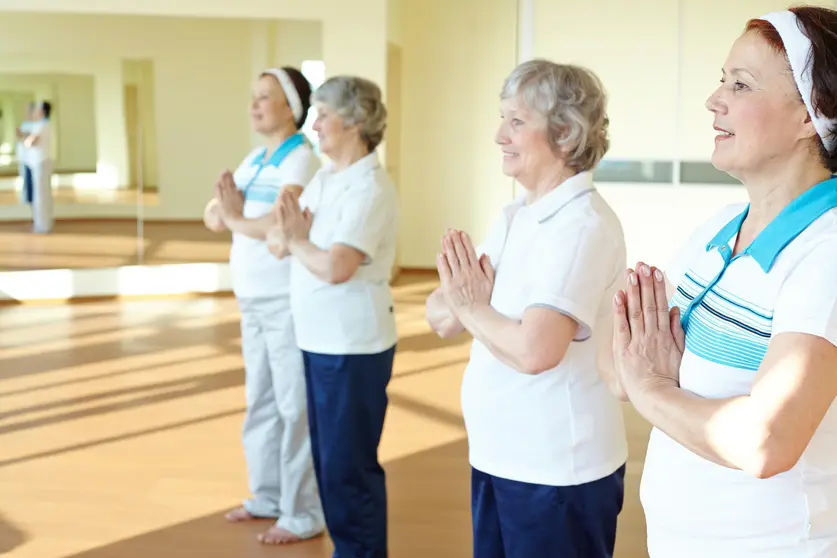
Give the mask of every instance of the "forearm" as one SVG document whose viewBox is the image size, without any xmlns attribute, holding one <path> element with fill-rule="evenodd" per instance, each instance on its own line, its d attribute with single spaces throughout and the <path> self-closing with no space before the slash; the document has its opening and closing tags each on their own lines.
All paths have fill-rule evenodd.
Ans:
<svg viewBox="0 0 837 558">
<path fill-rule="evenodd" d="M 258 240 L 265 240 L 268 232 L 275 224 L 275 219 L 271 213 L 260 218 L 252 219 L 248 219 L 240 215 L 232 216 L 224 216 L 223 221 L 227 228 L 232 231 Z"/>
<path fill-rule="evenodd" d="M 504 316 L 489 305 L 485 304 L 472 307 L 466 311 L 459 313 L 458 320 L 467 331 L 489 349 L 494 356 L 507 365 L 520 372 L 534 374 L 529 357 L 534 352 L 529 349 L 530 341 L 524 330 L 522 322 Z"/>
<path fill-rule="evenodd" d="M 431 327 L 440 337 L 445 338 L 455 335 L 463 331 L 463 326 L 450 310 L 445 300 L 441 289 L 435 289 L 428 298 L 426 305 L 426 320 Z"/>
<path fill-rule="evenodd" d="M 771 476 L 770 465 L 767 460 L 765 448 L 766 437 L 754 411 L 753 400 L 748 396 L 719 399 L 705 399 L 679 387 L 672 385 L 649 389 L 643 392 L 631 394 L 631 401 L 640 414 L 661 431 L 694 453 L 717 464 L 734 469 L 739 469 L 758 477 Z"/>
<path fill-rule="evenodd" d="M 342 282 L 337 279 L 339 274 L 335 265 L 330 251 L 321 249 L 306 239 L 292 240 L 289 244 L 288 249 L 291 255 L 296 258 L 304 267 L 316 277 L 322 281 L 332 284 Z"/>
</svg>

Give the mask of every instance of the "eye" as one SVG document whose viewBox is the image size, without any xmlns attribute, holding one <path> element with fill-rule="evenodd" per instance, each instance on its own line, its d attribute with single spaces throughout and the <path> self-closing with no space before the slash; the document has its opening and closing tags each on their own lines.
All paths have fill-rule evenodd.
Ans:
<svg viewBox="0 0 837 558">
<path fill-rule="evenodd" d="M 523 121 L 519 119 L 516 118 L 512 120 L 512 125 L 515 126 L 519 126 L 523 124 Z"/>
<path fill-rule="evenodd" d="M 733 85 L 733 89 L 736 91 L 744 90 L 744 89 L 748 88 L 748 86 L 740 81 L 736 81 Z"/>
</svg>

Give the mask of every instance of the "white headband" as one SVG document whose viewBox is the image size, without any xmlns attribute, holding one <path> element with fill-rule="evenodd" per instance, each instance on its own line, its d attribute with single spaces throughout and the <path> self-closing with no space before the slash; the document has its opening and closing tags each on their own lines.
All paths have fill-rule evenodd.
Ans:
<svg viewBox="0 0 837 558">
<path fill-rule="evenodd" d="M 759 18 L 768 22 L 776 29 L 784 44 L 796 84 L 802 97 L 813 124 L 824 145 L 830 153 L 837 143 L 837 137 L 831 133 L 831 129 L 837 124 L 837 120 L 826 118 L 817 114 L 814 110 L 812 100 L 813 86 L 812 73 L 813 61 L 812 44 L 799 25 L 796 15 L 788 10 L 769 13 Z"/>
<path fill-rule="evenodd" d="M 301 120 L 303 113 L 303 107 L 301 99 L 297 90 L 286 71 L 280 68 L 271 68 L 263 71 L 263 74 L 267 74 L 276 78 L 279 82 L 285 94 L 286 98 L 294 116 L 295 121 Z"/>
</svg>

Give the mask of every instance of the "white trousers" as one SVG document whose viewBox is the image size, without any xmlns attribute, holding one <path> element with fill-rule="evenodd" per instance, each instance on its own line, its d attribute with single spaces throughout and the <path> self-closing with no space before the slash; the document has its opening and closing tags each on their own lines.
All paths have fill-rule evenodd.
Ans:
<svg viewBox="0 0 837 558">
<path fill-rule="evenodd" d="M 253 516 L 278 518 L 276 524 L 302 538 L 315 536 L 324 530 L 324 517 L 314 472 L 308 424 L 305 379 L 302 355 L 295 341 L 289 296 L 270 298 L 240 298 L 242 345 L 246 376 L 245 387 L 247 410 L 243 427 L 243 443 L 252 498 L 244 502 L 244 506 Z"/>
<path fill-rule="evenodd" d="M 32 204 L 34 233 L 47 233 L 51 231 L 54 225 L 53 206 L 53 194 L 51 185 L 52 169 L 53 165 L 51 160 L 47 159 L 38 164 L 30 165 L 32 175 L 33 189 L 33 199 Z"/>
</svg>

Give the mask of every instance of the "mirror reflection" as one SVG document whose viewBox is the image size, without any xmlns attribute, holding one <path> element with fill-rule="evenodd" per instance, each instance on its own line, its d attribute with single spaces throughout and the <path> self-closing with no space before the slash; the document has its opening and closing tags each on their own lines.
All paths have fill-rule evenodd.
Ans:
<svg viewBox="0 0 837 558">
<path fill-rule="evenodd" d="M 287 65 L 299 68 L 315 88 L 324 78 L 320 22 L 283 20 L 265 21 L 107 15 L 65 15 L 5 14 L 27 33 L 14 38 L 15 48 L 0 53 L 0 270 L 105 268 L 118 266 L 229 261 L 230 234 L 211 233 L 202 224 L 202 212 L 222 170 L 233 169 L 260 140 L 249 124 L 252 82 L 264 68 Z M 303 132 L 315 141 L 310 118 Z"/>
</svg>

